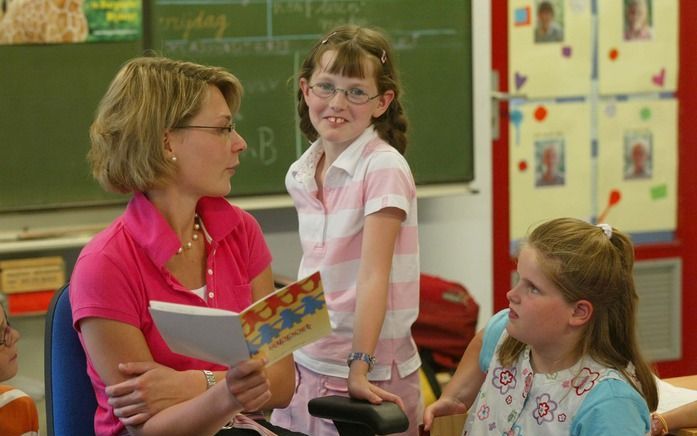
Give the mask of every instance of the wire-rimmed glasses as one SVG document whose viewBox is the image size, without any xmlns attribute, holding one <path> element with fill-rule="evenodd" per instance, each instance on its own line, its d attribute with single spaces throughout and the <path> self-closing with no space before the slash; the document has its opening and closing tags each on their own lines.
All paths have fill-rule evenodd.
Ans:
<svg viewBox="0 0 697 436">
<path fill-rule="evenodd" d="M 193 125 L 188 125 L 174 126 L 173 129 L 194 129 L 192 128 L 201 129 L 210 129 L 215 131 L 219 136 L 229 139 L 232 133 L 232 132 L 236 130 L 236 123 L 232 120 L 229 125 L 223 126 L 215 126 Z"/>
<path fill-rule="evenodd" d="M 11 346 L 14 342 L 13 328 L 11 327 L 10 322 L 6 319 L 6 323 L 3 329 L 2 328 L 2 333 L 0 337 L 0 347 L 7 346 Z"/>
<path fill-rule="evenodd" d="M 320 82 L 309 86 L 309 88 L 318 98 L 327 99 L 333 97 L 338 92 L 342 92 L 350 103 L 358 105 L 365 104 L 381 95 L 381 93 L 371 97 L 366 91 L 360 88 L 356 87 L 345 89 L 335 87 L 333 84 L 326 82 Z"/>
</svg>

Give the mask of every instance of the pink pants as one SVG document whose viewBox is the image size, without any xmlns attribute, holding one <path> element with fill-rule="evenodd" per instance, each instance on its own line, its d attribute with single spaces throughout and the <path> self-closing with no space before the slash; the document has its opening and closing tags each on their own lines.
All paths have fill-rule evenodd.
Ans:
<svg viewBox="0 0 697 436">
<path fill-rule="evenodd" d="M 327 376 L 316 373 L 296 363 L 296 390 L 289 406 L 284 409 L 274 409 L 270 421 L 275 425 L 314 436 L 334 436 L 338 435 L 336 428 L 331 420 L 312 417 L 308 412 L 307 403 L 314 398 L 330 395 L 348 396 L 347 380 L 342 378 Z M 399 377 L 397 368 L 393 366 L 391 380 L 371 382 L 377 386 L 400 397 L 405 405 L 405 411 L 410 423 L 407 432 L 400 434 L 406 436 L 418 436 L 418 428 L 423 419 L 423 400 L 421 394 L 419 373 L 417 371 L 404 378 Z"/>
</svg>

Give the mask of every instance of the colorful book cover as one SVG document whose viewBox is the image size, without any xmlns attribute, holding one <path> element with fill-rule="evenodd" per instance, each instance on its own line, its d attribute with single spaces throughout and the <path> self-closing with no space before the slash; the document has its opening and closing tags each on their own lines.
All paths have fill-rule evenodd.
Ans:
<svg viewBox="0 0 697 436">
<path fill-rule="evenodd" d="M 250 357 L 265 356 L 271 364 L 286 356 L 295 350 L 330 333 L 331 329 L 320 274 L 316 272 L 268 295 L 250 306 L 239 314 L 220 309 L 154 301 L 150 301 L 150 311 L 160 333 L 172 351 L 200 359 L 225 365 L 233 365 Z"/>
</svg>

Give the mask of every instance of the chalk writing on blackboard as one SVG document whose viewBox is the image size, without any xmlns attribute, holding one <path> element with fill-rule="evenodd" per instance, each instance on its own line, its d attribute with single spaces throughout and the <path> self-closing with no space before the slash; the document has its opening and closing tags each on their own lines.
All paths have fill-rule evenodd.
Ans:
<svg viewBox="0 0 697 436">
<path fill-rule="evenodd" d="M 194 32 L 200 35 L 199 31 L 206 33 L 209 37 L 216 38 L 222 38 L 228 26 L 227 17 L 226 13 L 211 13 L 202 9 L 195 12 L 173 15 L 167 15 L 158 18 L 158 25 L 162 30 L 172 36 L 177 35 L 178 39 L 189 40 Z"/>
<path fill-rule="evenodd" d="M 252 143 L 248 143 L 248 148 L 247 152 L 253 159 L 258 159 L 261 164 L 265 166 L 271 166 L 276 162 L 278 155 L 276 147 L 274 144 L 275 135 L 273 129 L 267 126 L 261 126 L 257 128 L 257 138 L 258 142 Z"/>
</svg>

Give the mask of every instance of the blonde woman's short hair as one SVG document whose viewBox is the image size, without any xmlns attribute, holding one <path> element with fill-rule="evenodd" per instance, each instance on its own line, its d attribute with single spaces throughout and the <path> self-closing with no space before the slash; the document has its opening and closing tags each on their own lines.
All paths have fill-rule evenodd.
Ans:
<svg viewBox="0 0 697 436">
<path fill-rule="evenodd" d="M 243 93 L 242 85 L 234 75 L 222 68 L 207 66 L 155 56 L 135 58 L 127 62 L 116 75 L 98 106 L 95 119 L 90 128 L 91 147 L 87 156 L 94 177 L 105 190 L 118 193 L 141 192 L 164 185 L 174 177 L 175 165 L 165 156 L 164 137 L 167 129 L 185 124 L 200 111 L 207 95 L 208 86 L 213 85 L 220 90 L 233 114 L 238 111 Z"/>
</svg>

